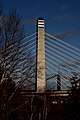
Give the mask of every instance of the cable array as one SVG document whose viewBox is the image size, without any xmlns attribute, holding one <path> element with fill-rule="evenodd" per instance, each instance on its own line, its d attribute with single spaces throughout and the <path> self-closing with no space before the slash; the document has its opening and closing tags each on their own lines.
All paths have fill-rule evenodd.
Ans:
<svg viewBox="0 0 80 120">
<path fill-rule="evenodd" d="M 36 37 L 37 33 L 33 33 L 35 34 L 32 34 L 27 37 L 26 37 L 19 41 L 19 43 L 16 42 L 11 44 L 8 47 L 7 45 L 6 51 L 8 52 L 6 56 L 5 55 L 5 59 L 3 58 L 3 54 L 5 54 L 5 50 L 4 49 L 1 51 L 0 52 L 0 64 L 4 65 L 6 69 L 4 70 L 9 74 L 10 71 L 10 75 L 13 79 L 13 81 L 14 79 L 17 85 L 18 83 L 18 82 L 22 84 L 22 81 L 25 87 L 25 82 L 27 86 L 27 81 L 29 86 L 31 86 L 29 85 L 33 83 L 33 80 L 35 84 L 35 76 L 36 72 L 35 74 L 36 64 L 35 65 L 36 61 Z M 14 71 L 13 69 L 14 67 Z M 34 77 L 34 81 L 33 79 Z"/>
<path fill-rule="evenodd" d="M 59 39 L 56 37 L 49 34 L 45 32 L 45 60 L 46 72 L 47 70 L 46 74 L 50 74 L 51 75 L 45 78 L 51 82 L 52 81 L 52 77 L 55 82 L 55 78 L 57 81 L 56 77 L 54 77 L 52 76 L 57 76 L 55 75 L 59 74 L 62 80 L 60 81 L 62 81 L 61 84 L 62 89 L 68 88 L 70 85 L 70 79 L 72 75 L 74 72 L 78 73 L 79 76 L 80 74 L 80 49 L 73 46 L 68 43 L 64 42 L 63 40 Z"/>
<path fill-rule="evenodd" d="M 46 80 L 46 85 L 48 90 L 49 85 L 51 89 L 53 89 L 58 86 L 57 85 L 57 83 L 59 87 L 61 87 L 61 89 L 68 89 L 68 88 L 70 85 L 71 75 L 72 77 L 73 73 L 78 73 L 76 74 L 80 75 L 80 49 L 73 46 L 68 43 L 67 43 L 60 39 L 45 32 L 45 62 Z M 12 76 L 13 80 L 17 80 L 16 81 L 17 86 L 22 85 L 24 85 L 25 88 L 27 85 L 27 89 L 32 89 L 32 85 L 35 86 L 36 82 L 36 49 L 37 43 L 36 41 L 37 37 L 37 33 L 36 33 L 29 35 L 30 36 L 24 38 L 17 43 L 16 41 L 8 46 L 5 51 L 5 49 L 4 48 L 1 52 L 0 50 L 0 64 L 7 67 L 6 68 L 5 71 L 7 71 L 9 75 L 9 71 L 11 73 L 10 75 Z M 57 77 L 60 76 L 61 82 L 61 86 L 57 82 Z M 8 52 L 7 54 L 6 52 L 7 50 Z M 4 58 L 3 56 L 5 56 L 5 60 Z M 15 69 L 12 69 L 13 68 Z"/>
</svg>

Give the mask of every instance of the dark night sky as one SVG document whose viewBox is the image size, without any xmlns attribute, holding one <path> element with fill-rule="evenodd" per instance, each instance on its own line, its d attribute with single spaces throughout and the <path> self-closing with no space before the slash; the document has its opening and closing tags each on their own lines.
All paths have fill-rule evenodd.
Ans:
<svg viewBox="0 0 80 120">
<path fill-rule="evenodd" d="M 80 0 L 3 0 L 4 4 L 4 6 L 6 13 L 7 14 L 10 9 L 15 8 L 16 8 L 19 15 L 23 17 L 23 24 L 26 31 L 26 36 L 27 36 L 35 32 L 36 30 L 36 19 L 41 16 L 42 17 L 45 19 L 45 31 L 53 35 L 58 34 L 60 34 L 61 35 L 57 37 L 59 37 L 63 40 L 79 48 L 80 48 Z"/>
</svg>

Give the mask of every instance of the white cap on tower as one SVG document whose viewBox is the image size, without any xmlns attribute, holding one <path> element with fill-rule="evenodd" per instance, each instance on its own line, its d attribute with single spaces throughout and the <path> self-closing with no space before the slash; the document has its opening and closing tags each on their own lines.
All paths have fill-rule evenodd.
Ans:
<svg viewBox="0 0 80 120">
<path fill-rule="evenodd" d="M 39 19 L 38 17 L 38 27 L 44 28 L 44 19 L 40 17 Z"/>
</svg>

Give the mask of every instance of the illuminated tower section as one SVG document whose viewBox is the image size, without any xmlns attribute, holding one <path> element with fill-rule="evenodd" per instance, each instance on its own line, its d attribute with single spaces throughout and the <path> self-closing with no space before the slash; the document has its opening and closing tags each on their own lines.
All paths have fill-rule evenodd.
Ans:
<svg viewBox="0 0 80 120">
<path fill-rule="evenodd" d="M 36 57 L 37 63 L 37 74 L 36 72 L 37 76 L 36 74 L 37 78 L 36 76 L 37 82 L 37 92 L 40 93 L 45 92 L 45 48 L 44 33 L 44 19 L 42 18 L 38 18 L 37 23 L 37 46 L 36 44 L 37 48 L 36 46 L 37 54 L 37 59 Z"/>
</svg>

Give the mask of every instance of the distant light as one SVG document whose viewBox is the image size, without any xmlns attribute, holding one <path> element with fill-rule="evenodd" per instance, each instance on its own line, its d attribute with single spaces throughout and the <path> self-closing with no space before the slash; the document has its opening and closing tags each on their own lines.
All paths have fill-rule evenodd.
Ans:
<svg viewBox="0 0 80 120">
<path fill-rule="evenodd" d="M 64 101 L 61 101 L 61 105 L 63 102 Z"/>
<path fill-rule="evenodd" d="M 54 101 L 51 103 L 56 104 L 57 104 L 57 101 Z"/>
</svg>

